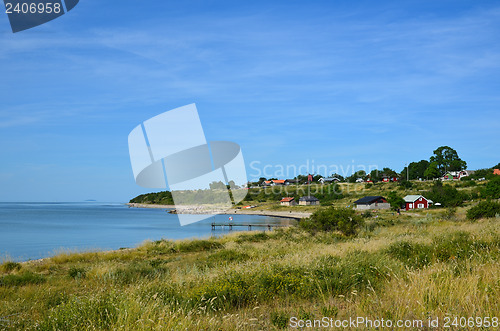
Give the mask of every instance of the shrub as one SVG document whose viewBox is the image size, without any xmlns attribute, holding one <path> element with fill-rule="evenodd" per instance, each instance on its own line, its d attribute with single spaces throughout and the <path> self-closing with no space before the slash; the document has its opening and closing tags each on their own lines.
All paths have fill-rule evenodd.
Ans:
<svg viewBox="0 0 500 331">
<path fill-rule="evenodd" d="M 434 185 L 431 190 L 423 194 L 425 196 L 429 199 L 433 200 L 435 203 L 439 202 L 445 207 L 454 207 L 462 205 L 464 200 L 467 198 L 464 193 L 460 192 L 455 188 L 447 184 L 443 185 L 441 181 L 437 181 Z"/>
<path fill-rule="evenodd" d="M 391 191 L 388 195 L 388 202 L 390 203 L 391 207 L 392 210 L 396 210 L 402 208 L 405 204 L 405 200 L 401 197 L 394 191 Z"/>
<path fill-rule="evenodd" d="M 363 220 L 360 216 L 356 215 L 355 210 L 344 208 L 335 209 L 333 206 L 326 209 L 321 209 L 314 212 L 309 219 L 302 220 L 299 224 L 305 229 L 311 231 L 341 231 L 344 235 L 349 236 L 355 235 L 360 226 L 364 224 Z"/>
<path fill-rule="evenodd" d="M 500 215 L 500 203 L 492 201 L 483 201 L 475 206 L 470 208 L 467 212 L 467 218 L 472 220 L 476 220 L 482 218 L 491 218 L 497 216 L 495 215 Z"/>
<path fill-rule="evenodd" d="M 487 183 L 482 192 L 485 197 L 496 199 L 500 198 L 500 176 L 496 176 L 493 178 Z"/>
</svg>

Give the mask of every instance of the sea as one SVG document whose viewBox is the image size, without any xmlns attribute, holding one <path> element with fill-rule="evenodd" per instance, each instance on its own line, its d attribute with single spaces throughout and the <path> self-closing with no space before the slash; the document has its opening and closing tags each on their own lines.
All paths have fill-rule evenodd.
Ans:
<svg viewBox="0 0 500 331">
<path fill-rule="evenodd" d="M 228 227 L 212 230 L 211 223 L 230 223 L 229 215 L 216 215 L 202 221 L 181 227 L 177 215 L 168 213 L 166 209 L 130 208 L 124 203 L 79 202 L 57 203 L 12 203 L 0 202 L 0 263 L 7 260 L 16 261 L 34 260 L 48 257 L 64 252 L 94 251 L 113 250 L 123 248 L 133 248 L 148 240 L 198 238 L 208 238 L 212 236 L 219 236 L 230 231 Z M 279 218 L 255 215 L 232 215 L 232 223 L 273 224 L 279 224 L 284 221 Z M 244 227 L 234 227 L 232 231 L 249 230 Z"/>
</svg>

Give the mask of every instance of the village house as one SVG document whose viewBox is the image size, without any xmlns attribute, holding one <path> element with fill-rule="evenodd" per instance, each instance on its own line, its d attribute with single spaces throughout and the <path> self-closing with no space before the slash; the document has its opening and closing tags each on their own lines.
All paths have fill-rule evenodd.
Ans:
<svg viewBox="0 0 500 331">
<path fill-rule="evenodd" d="M 271 181 L 263 181 L 261 185 L 261 186 L 265 187 L 266 186 L 270 186 L 271 185 Z"/>
<path fill-rule="evenodd" d="M 366 196 L 354 202 L 355 206 L 356 204 L 356 209 L 360 210 L 377 209 L 389 209 L 390 205 L 384 197 L 380 196 Z"/>
<path fill-rule="evenodd" d="M 404 197 L 405 204 L 405 208 L 408 212 L 408 210 L 417 209 L 425 209 L 429 208 L 430 205 L 433 204 L 433 201 L 426 198 L 421 195 L 408 195 Z"/>
<path fill-rule="evenodd" d="M 295 197 L 285 197 L 281 199 L 280 204 L 283 206 L 295 206 L 297 204 L 294 198 Z"/>
<path fill-rule="evenodd" d="M 319 199 L 313 196 L 304 196 L 299 199 L 299 205 L 318 205 L 320 204 Z"/>
<path fill-rule="evenodd" d="M 473 174 L 474 172 L 475 171 L 467 170 L 463 170 L 461 171 L 449 171 L 443 176 L 443 180 L 460 180 L 461 178 L 469 176 Z"/>
<path fill-rule="evenodd" d="M 281 185 L 285 185 L 285 180 L 272 180 L 272 184 L 271 184 L 272 186 Z"/>
<path fill-rule="evenodd" d="M 398 180 L 398 178 L 396 177 L 392 177 L 385 175 L 382 178 L 382 182 L 397 182 Z"/>
<path fill-rule="evenodd" d="M 320 182 L 322 184 L 328 184 L 340 182 L 340 179 L 339 179 L 335 177 L 330 177 L 326 178 L 321 178 L 317 181 Z"/>
<path fill-rule="evenodd" d="M 494 170 L 493 174 L 498 175 L 500 175 L 500 169 L 494 169 Z"/>
</svg>

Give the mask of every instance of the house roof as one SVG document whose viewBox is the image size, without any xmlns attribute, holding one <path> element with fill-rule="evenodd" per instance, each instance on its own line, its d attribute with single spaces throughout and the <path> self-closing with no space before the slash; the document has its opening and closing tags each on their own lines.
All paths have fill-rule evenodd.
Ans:
<svg viewBox="0 0 500 331">
<path fill-rule="evenodd" d="M 496 175 L 500 175 L 500 169 L 494 169 L 494 172 L 492 172 Z"/>
<path fill-rule="evenodd" d="M 385 201 L 385 198 L 381 196 L 366 196 L 354 202 L 356 204 L 370 204 L 375 202 L 381 199 L 384 199 Z"/>
<path fill-rule="evenodd" d="M 329 177 L 327 178 L 322 178 L 324 182 L 325 181 L 340 181 L 338 178 L 334 177 Z"/>
<path fill-rule="evenodd" d="M 290 202 L 294 200 L 294 197 L 286 197 L 282 198 L 280 202 Z"/>
<path fill-rule="evenodd" d="M 421 195 L 408 195 L 404 197 L 405 202 L 413 203 L 414 202 L 420 198 L 423 198 L 427 200 L 428 202 L 429 200 Z"/>
<path fill-rule="evenodd" d="M 277 184 L 281 184 L 285 183 L 285 180 L 272 180 L 272 182 Z"/>
<path fill-rule="evenodd" d="M 265 181 L 262 183 L 269 184 L 272 182 L 270 181 Z"/>
<path fill-rule="evenodd" d="M 299 201 L 318 201 L 320 200 L 313 196 L 304 196 L 300 198 Z"/>
</svg>

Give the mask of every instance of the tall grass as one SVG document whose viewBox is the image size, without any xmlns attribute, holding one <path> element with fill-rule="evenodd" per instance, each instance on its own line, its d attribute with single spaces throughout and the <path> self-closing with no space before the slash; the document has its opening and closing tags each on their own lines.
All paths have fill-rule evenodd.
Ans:
<svg viewBox="0 0 500 331">
<path fill-rule="evenodd" d="M 461 216 L 451 221 L 434 217 L 397 216 L 387 213 L 368 220 L 359 237 L 346 237 L 338 233 L 311 233 L 295 228 L 266 232 L 233 234 L 217 239 L 147 242 L 135 249 L 112 252 L 66 253 L 38 262 L 19 263 L 5 262 L 0 266 L 0 329 L 15 330 L 111 330 L 216 329 L 229 330 L 282 329 L 287 327 L 291 316 L 308 319 L 327 316 L 341 319 L 358 316 L 398 319 L 455 316 L 496 316 L 500 310 L 500 233 L 498 219 L 479 220 L 474 223 L 463 221 Z"/>
</svg>

